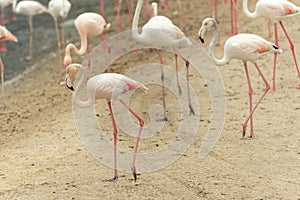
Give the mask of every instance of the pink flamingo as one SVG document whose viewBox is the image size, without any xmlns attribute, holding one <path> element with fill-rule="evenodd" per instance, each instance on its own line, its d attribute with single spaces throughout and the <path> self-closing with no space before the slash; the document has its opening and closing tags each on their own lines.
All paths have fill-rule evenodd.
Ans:
<svg viewBox="0 0 300 200">
<path fill-rule="evenodd" d="M 12 4 L 12 0 L 0 0 L 1 14 L 1 18 L 0 25 L 4 26 L 5 24 L 9 23 L 9 19 L 8 21 L 6 14 L 6 10 L 5 9 Z M 6 46 L 5 41 L 0 41 L 0 51 L 2 52 L 6 52 L 7 50 Z"/>
<path fill-rule="evenodd" d="M 15 42 L 17 42 L 18 41 L 16 37 L 9 31 L 3 26 L 0 26 L 0 39 L 1 41 L 5 40 L 9 40 Z M 4 108 L 5 108 L 4 98 L 5 96 L 4 83 L 5 85 L 4 80 L 4 65 L 0 56 L 0 60 L 1 76 L 1 80 L 2 92 L 2 96 Z"/>
<path fill-rule="evenodd" d="M 249 91 L 250 113 L 243 125 L 243 138 L 254 138 L 253 126 L 253 122 L 252 118 L 253 114 L 260 103 L 267 93 L 269 91 L 270 87 L 267 81 L 256 62 L 256 60 L 265 55 L 272 52 L 283 52 L 277 46 L 257 35 L 251 34 L 238 34 L 231 37 L 225 42 L 224 49 L 224 55 L 222 59 L 217 59 L 213 52 L 213 48 L 215 44 L 218 33 L 218 26 L 216 21 L 212 18 L 207 18 L 202 21 L 202 26 L 199 31 L 199 38 L 203 44 L 204 42 L 204 36 L 206 32 L 209 28 L 214 28 L 214 34 L 209 46 L 209 54 L 213 61 L 216 65 L 221 66 L 227 64 L 232 59 L 239 59 L 243 61 L 247 79 Z M 266 86 L 262 94 L 257 103 L 253 107 L 252 102 L 252 89 L 247 65 L 247 61 L 252 62 L 255 66 L 256 69 L 263 80 Z M 245 137 L 247 125 L 250 119 L 250 137 Z"/>
<path fill-rule="evenodd" d="M 117 166 L 116 156 L 117 134 L 117 129 L 115 120 L 113 114 L 111 103 L 112 98 L 117 99 L 136 117 L 140 124 L 140 128 L 138 134 L 134 151 L 134 154 L 131 168 L 135 182 L 137 177 L 135 164 L 136 160 L 136 155 L 140 138 L 144 124 L 144 120 L 121 99 L 121 95 L 126 92 L 137 89 L 148 90 L 144 85 L 138 82 L 123 75 L 114 73 L 105 73 L 97 75 L 92 77 L 87 81 L 86 86 L 88 93 L 88 99 L 84 101 L 80 99 L 78 92 L 83 85 L 86 77 L 86 69 L 82 65 L 73 63 L 66 68 L 67 75 L 66 76 L 66 81 L 67 87 L 74 91 L 75 103 L 82 107 L 89 107 L 94 103 L 96 99 L 106 99 L 108 103 L 109 108 L 114 132 L 114 177 L 106 180 L 111 181 L 115 181 L 118 179 Z M 82 74 L 76 86 L 75 91 L 72 85 L 72 79 L 74 78 L 78 71 L 82 71 Z"/>
<path fill-rule="evenodd" d="M 29 60 L 32 59 L 32 52 L 33 40 L 34 30 L 33 26 L 32 19 L 34 15 L 41 14 L 45 12 L 47 12 L 47 7 L 36 1 L 28 0 L 26 0 L 22 1 L 17 4 L 17 0 L 13 0 L 12 8 L 14 13 L 21 14 L 28 16 L 28 21 L 30 30 L 29 45 L 29 53 L 27 57 L 25 58 Z"/>
<path fill-rule="evenodd" d="M 52 16 L 54 20 L 57 39 L 58 51 L 60 52 L 60 49 L 63 48 L 64 48 L 64 21 L 68 14 L 71 8 L 71 3 L 67 0 L 50 0 L 48 4 L 48 11 Z M 59 32 L 58 28 L 58 24 L 57 21 L 58 17 L 61 17 L 62 19 L 62 26 L 61 41 L 60 38 Z M 60 54 L 59 52 L 59 56 Z"/>
<path fill-rule="evenodd" d="M 77 55 L 83 55 L 87 50 L 88 46 L 87 37 L 90 36 L 97 36 L 103 33 L 103 31 L 108 29 L 110 28 L 110 24 L 109 23 L 107 24 L 102 16 L 96 13 L 88 12 L 89 13 L 84 13 L 78 16 L 74 22 L 81 39 L 81 46 L 79 50 L 76 47 L 73 43 L 68 44 L 65 49 L 64 66 L 66 67 L 72 63 L 71 52 L 72 49 Z"/>
<path fill-rule="evenodd" d="M 269 17 L 269 18 L 274 20 L 274 27 L 275 43 L 278 47 L 278 40 L 277 23 L 278 21 L 290 45 L 290 46 L 299 79 L 300 77 L 300 73 L 295 53 L 294 49 L 294 45 L 289 36 L 285 28 L 281 19 L 299 14 L 300 12 L 300 7 L 297 6 L 293 4 L 287 0 L 260 0 L 256 3 L 256 7 L 254 12 L 252 14 L 248 9 L 247 4 L 248 0 L 243 0 L 243 10 L 246 15 L 251 18 L 257 18 L 262 16 Z M 276 68 L 277 54 L 275 51 L 274 55 L 274 59 L 273 80 L 273 85 L 270 91 L 275 91 L 276 89 L 275 84 Z M 299 89 L 300 89 L 300 84 L 299 84 L 295 87 Z"/>
<path fill-rule="evenodd" d="M 148 44 L 155 44 L 158 46 L 170 46 L 174 47 L 179 44 L 186 45 L 191 44 L 190 39 L 186 38 L 184 34 L 178 27 L 173 24 L 171 20 L 166 17 L 162 16 L 154 16 L 143 26 L 141 35 L 138 32 L 138 25 L 139 17 L 143 3 L 143 0 L 138 0 L 134 17 L 133 21 L 132 32 L 133 38 L 138 41 Z M 161 73 L 163 102 L 164 112 L 164 116 L 163 120 L 167 122 L 166 109 L 165 97 L 164 80 L 164 74 L 162 62 L 162 56 L 158 50 L 161 66 Z M 186 61 L 186 66 L 187 72 L 186 79 L 187 77 L 188 95 L 190 114 L 195 114 L 195 113 L 192 107 L 189 90 L 189 63 L 190 62 Z M 175 53 L 175 58 L 177 58 L 177 53 Z M 178 84 L 179 91 L 181 91 L 180 87 Z M 177 60 L 176 63 L 177 66 Z"/>
</svg>

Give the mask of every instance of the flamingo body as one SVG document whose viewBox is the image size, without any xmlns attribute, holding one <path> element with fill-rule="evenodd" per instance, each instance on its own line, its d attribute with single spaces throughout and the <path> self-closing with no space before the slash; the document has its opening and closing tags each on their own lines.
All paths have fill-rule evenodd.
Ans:
<svg viewBox="0 0 300 200">
<path fill-rule="evenodd" d="M 55 18 L 56 18 L 60 17 L 65 18 L 67 17 L 69 12 L 71 8 L 71 3 L 67 0 L 50 0 L 48 4 L 48 12 Z"/>
<path fill-rule="evenodd" d="M 13 3 L 13 11 L 16 13 L 25 15 L 30 16 L 31 16 L 35 15 L 40 14 L 47 11 L 47 7 L 46 7 L 40 3 L 36 1 L 28 0 L 21 1 L 17 4 L 16 5 L 17 1 L 18 0 L 14 0 Z"/>
</svg>

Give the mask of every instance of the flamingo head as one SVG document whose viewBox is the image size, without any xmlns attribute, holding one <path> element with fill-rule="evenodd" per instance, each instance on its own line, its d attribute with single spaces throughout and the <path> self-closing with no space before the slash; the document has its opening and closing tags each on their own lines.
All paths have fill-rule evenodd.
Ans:
<svg viewBox="0 0 300 200">
<path fill-rule="evenodd" d="M 202 25 L 198 33 L 199 38 L 202 43 L 204 43 L 204 38 L 205 34 L 207 31 L 208 30 L 212 27 L 216 27 L 217 25 L 217 23 L 215 19 L 213 18 L 207 18 L 202 21 Z"/>
<path fill-rule="evenodd" d="M 9 40 L 15 42 L 17 42 L 18 41 L 16 37 L 17 36 L 15 36 L 3 26 L 0 26 L 0 40 Z"/>
<path fill-rule="evenodd" d="M 76 75 L 82 66 L 82 65 L 75 63 L 71 64 L 66 67 L 66 74 L 65 79 L 66 85 L 69 89 L 73 91 L 75 90 L 74 87 L 73 87 Z"/>
</svg>

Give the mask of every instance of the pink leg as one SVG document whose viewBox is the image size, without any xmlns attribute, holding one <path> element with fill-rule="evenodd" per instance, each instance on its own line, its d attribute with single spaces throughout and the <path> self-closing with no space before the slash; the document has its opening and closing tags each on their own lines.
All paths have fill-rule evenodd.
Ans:
<svg viewBox="0 0 300 200">
<path fill-rule="evenodd" d="M 58 28 L 57 19 L 58 18 L 54 18 L 55 26 L 56 33 L 57 39 L 58 54 L 59 65 L 60 67 L 62 63 L 61 62 L 62 60 L 61 59 L 60 48 L 61 50 L 60 36 Z"/>
<path fill-rule="evenodd" d="M 31 60 L 32 59 L 32 55 L 33 41 L 34 30 L 32 20 L 32 16 L 28 16 L 28 20 L 30 32 L 29 43 L 29 53 L 27 57 L 26 58 L 27 60 Z"/>
<path fill-rule="evenodd" d="M 234 0 L 230 0 L 231 14 L 231 35 L 236 35 L 237 33 L 236 18 L 236 4 L 235 6 L 236 1 Z"/>
<path fill-rule="evenodd" d="M 61 39 L 61 45 L 60 49 L 64 49 L 65 41 L 64 37 L 65 35 L 64 31 L 65 27 L 65 20 L 66 19 L 62 18 L 62 23 L 60 24 L 62 24 Z"/>
<path fill-rule="evenodd" d="M 273 92 L 276 91 L 276 83 L 275 85 L 276 77 L 276 73 L 277 57 L 277 52 L 274 52 L 274 61 L 273 66 L 274 64 L 273 71 L 273 78 L 272 83 L 273 81 L 272 87 L 269 91 L 269 92 Z M 274 22 L 274 28 L 275 44 L 277 46 L 279 46 L 278 39 L 278 35 L 277 22 Z"/>
<path fill-rule="evenodd" d="M 163 102 L 164 114 L 164 119 L 163 117 L 162 121 L 166 121 L 168 120 L 166 114 L 166 108 L 165 95 L 165 91 L 164 76 L 163 63 L 162 56 L 159 50 L 158 50 L 160 65 L 161 63 L 161 73 L 162 89 L 162 98 Z"/>
<path fill-rule="evenodd" d="M 297 72 L 298 77 L 300 78 L 300 73 L 296 57 L 294 49 L 294 45 L 289 36 L 282 22 L 283 21 L 279 21 L 279 23 L 287 38 L 289 42 L 293 57 Z M 296 88 L 300 89 L 300 85 L 299 83 L 296 87 Z"/>
<path fill-rule="evenodd" d="M 175 60 L 176 70 L 176 74 L 177 86 L 179 95 L 180 95 L 182 94 L 182 90 L 179 83 L 178 68 L 178 55 L 175 51 L 174 57 L 175 55 Z"/>
<path fill-rule="evenodd" d="M 111 103 L 109 100 L 108 105 L 110 112 L 112 123 L 114 131 L 114 159 L 114 177 L 109 179 L 105 179 L 108 181 L 116 181 L 118 179 L 117 166 L 116 152 L 117 150 L 117 129 L 115 121 L 113 114 Z"/>
<path fill-rule="evenodd" d="M 103 0 L 100 0 L 100 9 L 102 17 L 105 19 L 104 5 L 104 4 Z"/>
<path fill-rule="evenodd" d="M 136 171 L 135 162 L 136 164 L 136 155 L 140 138 L 144 124 L 144 122 L 142 118 L 135 112 L 121 99 L 120 100 L 120 101 L 134 116 L 139 120 L 140 124 L 140 128 L 138 134 L 134 151 L 133 161 L 132 162 L 132 167 L 131 167 L 133 174 L 134 180 L 135 182 L 137 178 Z"/>
<path fill-rule="evenodd" d="M 211 3 L 211 10 L 212 14 L 211 12 L 212 19 L 213 18 L 217 20 L 217 0 L 212 0 Z"/>
<path fill-rule="evenodd" d="M 2 98 L 3 106 L 5 109 L 5 102 L 4 97 L 5 99 L 5 94 L 4 83 L 5 85 L 4 80 L 4 65 L 2 61 L 2 59 L 0 56 L 0 61 L 1 75 L 1 84 L 2 88 L 1 92 L 2 90 L 1 94 Z"/>
<path fill-rule="evenodd" d="M 246 74 L 247 81 L 248 85 L 248 90 L 250 111 L 249 113 L 251 114 L 253 109 L 252 96 L 252 88 L 249 74 L 247 64 L 248 63 L 244 62 L 244 66 Z M 251 115 L 250 120 L 250 135 L 254 136 L 253 135 L 253 118 Z M 245 135 L 242 136 L 245 137 Z"/>
<path fill-rule="evenodd" d="M 184 28 L 183 25 L 184 25 L 183 16 L 183 11 L 182 4 L 181 0 L 177 0 L 179 12 L 179 14 L 180 28 L 183 29 Z"/>
<path fill-rule="evenodd" d="M 130 23 L 132 28 L 133 19 L 133 16 L 130 4 L 129 0 L 126 0 L 126 4 L 129 15 Z"/>
<path fill-rule="evenodd" d="M 188 98 L 190 113 L 190 115 L 193 114 L 191 115 L 195 115 L 194 109 L 193 109 L 190 96 L 190 92 L 189 81 L 189 63 L 188 61 L 184 61 L 186 62 L 186 74 L 187 84 Z"/>
<path fill-rule="evenodd" d="M 116 5 L 117 15 L 117 19 L 118 33 L 122 32 L 121 31 L 121 18 L 120 14 L 121 10 L 121 4 L 119 4 L 123 1 L 121 0 L 116 0 Z"/>
<path fill-rule="evenodd" d="M 264 82 L 266 87 L 265 88 L 264 92 L 263 93 L 256 104 L 255 105 L 250 114 L 246 120 L 243 125 L 243 138 L 246 139 L 245 136 L 247 125 L 248 121 L 251 119 L 253 114 L 260 103 L 265 96 L 268 92 L 270 88 L 270 87 L 266 79 L 260 69 L 258 65 L 256 64 L 258 63 L 254 63 L 255 66 L 260 75 Z M 255 138 L 254 137 L 253 131 L 248 138 L 251 139 Z M 248 74 L 247 76 L 249 76 Z"/>
</svg>

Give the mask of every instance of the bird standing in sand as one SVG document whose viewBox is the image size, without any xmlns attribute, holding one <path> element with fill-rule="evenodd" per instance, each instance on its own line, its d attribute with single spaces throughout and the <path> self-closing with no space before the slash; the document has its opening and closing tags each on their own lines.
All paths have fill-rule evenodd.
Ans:
<svg viewBox="0 0 300 200">
<path fill-rule="evenodd" d="M 50 13 L 54 20 L 56 33 L 57 39 L 58 52 L 59 58 L 59 62 L 61 62 L 61 58 L 60 53 L 61 48 L 64 48 L 64 21 L 68 14 L 71 8 L 71 3 L 67 0 L 50 0 L 48 4 L 48 12 Z M 58 25 L 57 21 L 58 17 L 61 17 L 62 19 L 62 23 L 61 40 L 60 37 L 59 31 L 58 29 Z"/>
<path fill-rule="evenodd" d="M 24 15 L 28 16 L 28 21 L 30 30 L 29 45 L 29 53 L 27 57 L 25 58 L 28 60 L 32 59 L 33 38 L 34 32 L 33 24 L 32 19 L 34 15 L 43 14 L 41 13 L 47 12 L 47 7 L 36 1 L 31 0 L 27 0 L 21 1 L 17 4 L 17 0 L 13 0 L 12 8 L 15 13 Z"/>
<path fill-rule="evenodd" d="M 123 75 L 114 73 L 105 73 L 94 76 L 89 79 L 86 84 L 86 88 L 88 93 L 88 100 L 81 100 L 79 96 L 79 90 L 84 84 L 86 77 L 86 68 L 79 64 L 74 63 L 66 67 L 67 76 L 66 74 L 66 81 L 67 87 L 74 91 L 75 103 L 81 107 L 89 107 L 94 103 L 96 99 L 106 99 L 108 103 L 109 108 L 114 132 L 114 177 L 110 179 L 107 179 L 107 181 L 115 181 L 118 179 L 117 166 L 116 156 L 117 136 L 117 129 L 116 124 L 113 113 L 111 104 L 111 100 L 114 99 L 118 100 L 122 104 L 136 117 L 140 124 L 140 128 L 138 134 L 134 150 L 134 154 L 131 168 L 135 182 L 137 177 L 135 164 L 136 160 L 136 155 L 140 138 L 144 124 L 143 119 L 134 111 L 122 100 L 121 95 L 129 91 L 137 89 L 148 90 L 144 85 L 138 82 Z M 75 90 L 72 84 L 73 80 L 76 75 L 78 71 L 82 71 L 81 76 L 77 84 Z"/>
<path fill-rule="evenodd" d="M 278 41 L 277 22 L 280 25 L 290 45 L 293 57 L 297 72 L 298 77 L 300 78 L 300 73 L 298 65 L 294 48 L 294 45 L 289 36 L 283 24 L 282 19 L 285 18 L 300 14 L 300 7 L 297 6 L 287 0 L 260 0 L 256 3 L 256 7 L 254 12 L 249 12 L 247 4 L 248 4 L 248 0 L 243 0 L 243 10 L 246 15 L 247 16 L 251 18 L 266 17 L 271 18 L 274 22 L 274 27 L 275 43 L 277 47 L 278 45 Z M 273 84 L 270 90 L 271 91 L 275 91 L 276 89 L 275 83 L 276 75 L 276 68 L 277 54 L 278 53 L 274 52 L 274 59 L 273 80 Z M 300 84 L 299 84 L 295 87 L 299 89 L 300 89 Z"/>
<path fill-rule="evenodd" d="M 252 116 L 259 104 L 268 92 L 270 87 L 267 81 L 256 62 L 256 60 L 265 55 L 269 53 L 275 52 L 279 53 L 283 51 L 274 44 L 268 41 L 257 35 L 253 34 L 238 34 L 231 37 L 225 42 L 224 49 L 224 55 L 222 59 L 217 59 L 213 52 L 213 48 L 215 44 L 218 33 L 218 26 L 216 21 L 212 18 L 205 18 L 203 22 L 198 34 L 200 39 L 203 44 L 204 42 L 204 36 L 208 29 L 214 28 L 214 34 L 209 46 L 209 55 L 214 63 L 219 66 L 223 65 L 228 64 L 231 59 L 238 59 L 243 61 L 244 67 L 246 74 L 248 85 L 249 91 L 250 113 L 243 125 L 243 138 L 250 138 L 250 139 L 254 137 Z M 253 108 L 252 101 L 252 90 L 251 83 L 248 71 L 247 60 L 253 63 L 256 69 L 263 80 L 265 84 L 265 89 L 261 96 Z M 245 137 L 247 125 L 250 120 L 250 137 Z"/>
<path fill-rule="evenodd" d="M 96 13 L 88 12 L 82 14 L 77 17 L 74 23 L 79 34 L 81 39 L 81 46 L 79 50 L 76 47 L 73 43 L 69 43 L 66 47 L 65 49 L 64 66 L 66 67 L 72 63 L 71 52 L 72 49 L 77 55 L 82 55 L 86 52 L 88 48 L 88 44 L 87 37 L 92 36 L 97 36 L 103 33 L 103 31 L 108 29 L 110 28 L 110 24 L 109 23 L 107 24 L 103 17 Z M 90 62 L 88 65 L 89 65 L 90 68 Z"/>
<path fill-rule="evenodd" d="M 9 40 L 15 42 L 17 42 L 18 41 L 16 37 L 3 26 L 0 26 L 0 39 L 1 41 L 5 40 Z M 5 95 L 4 84 L 5 84 L 4 81 L 4 65 L 0 56 L 0 60 L 1 76 L 1 81 L 2 91 L 2 95 L 3 105 L 5 109 L 5 104 L 4 99 Z"/>
<path fill-rule="evenodd" d="M 143 0 L 138 0 L 134 16 L 132 28 L 132 34 L 134 39 L 140 42 L 159 46 L 164 47 L 172 47 L 176 50 L 176 45 L 190 45 L 191 42 L 178 27 L 174 25 L 170 19 L 164 16 L 154 16 L 143 26 L 141 35 L 138 32 L 138 23 L 141 10 L 143 4 Z M 158 49 L 161 66 L 162 93 L 163 97 L 164 116 L 163 120 L 167 122 L 166 109 L 165 97 L 164 78 L 164 74 L 162 62 L 162 57 L 160 52 Z M 190 62 L 186 61 L 187 76 L 186 74 L 188 89 L 188 95 L 190 114 L 195 114 L 191 103 L 189 89 L 189 63 Z M 181 91 L 179 84 L 179 91 Z M 178 55 L 175 53 L 175 57 Z"/>
</svg>

